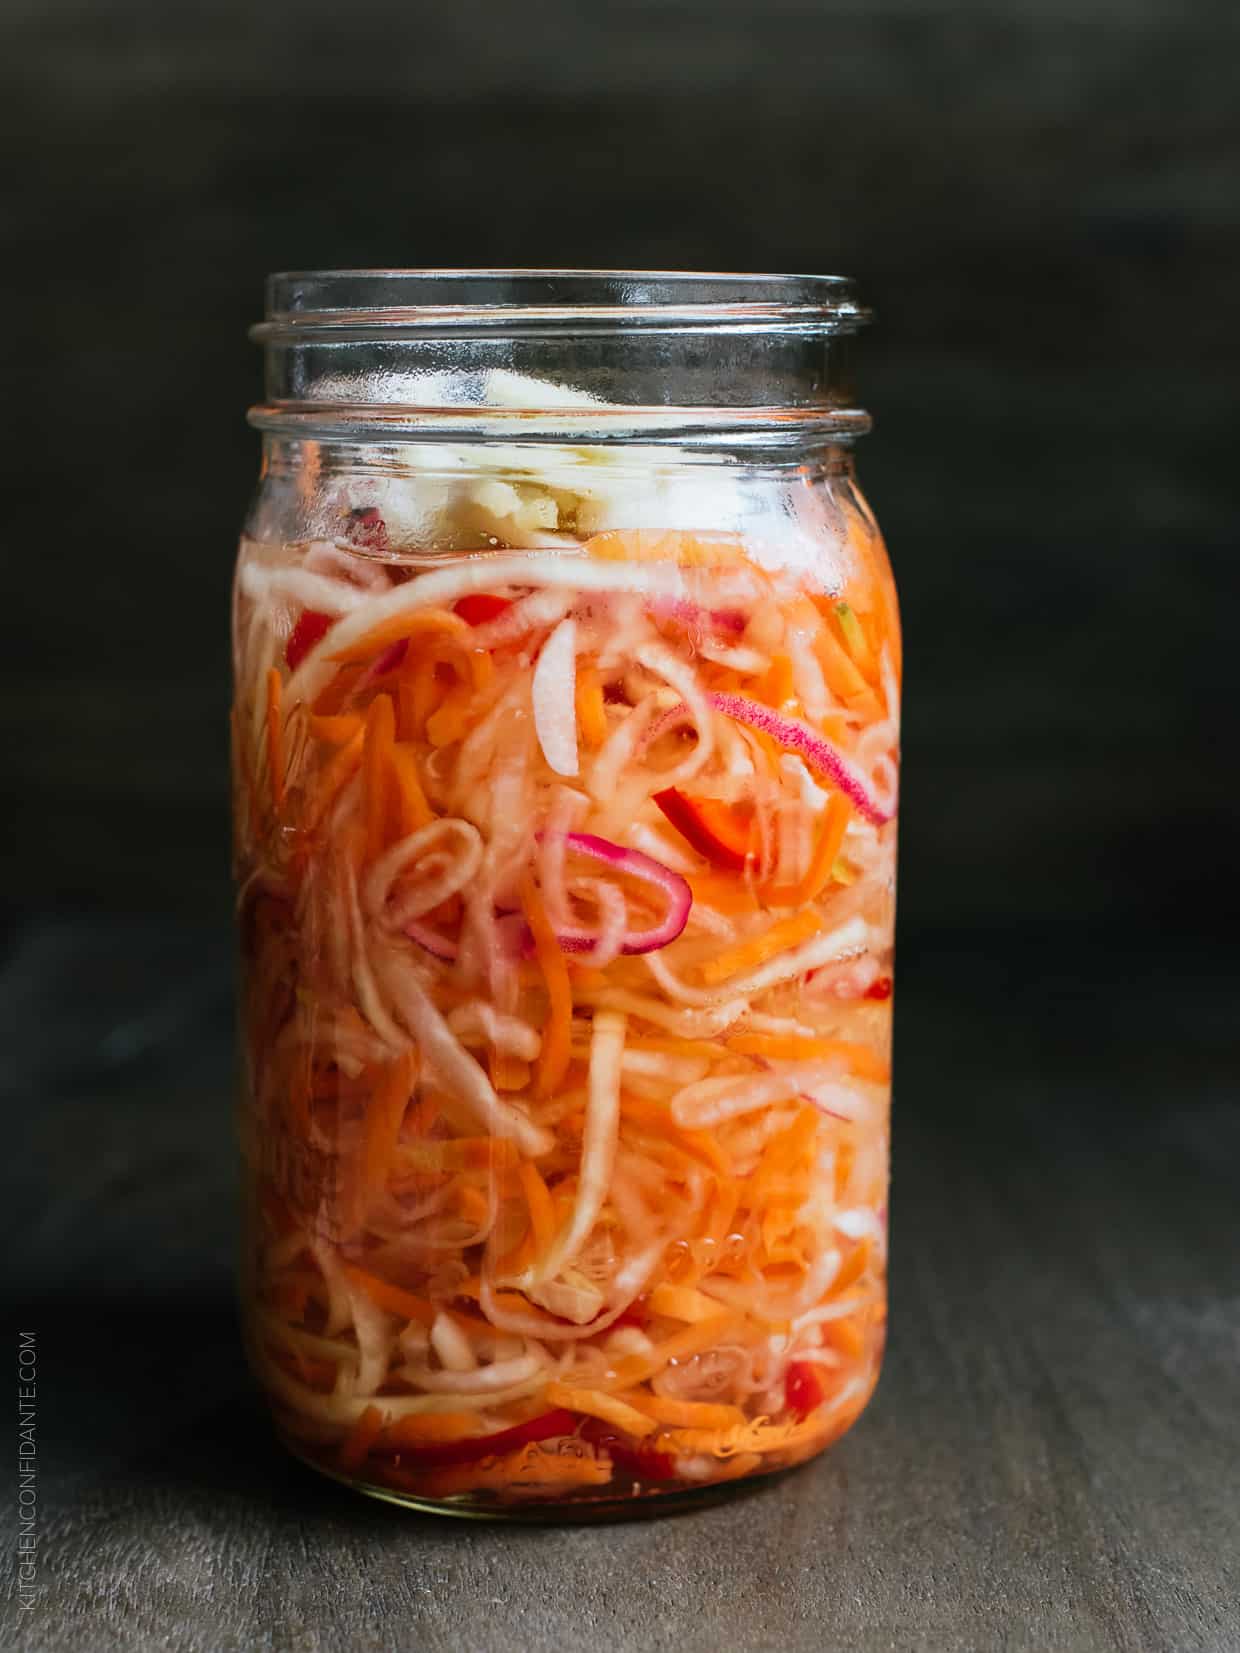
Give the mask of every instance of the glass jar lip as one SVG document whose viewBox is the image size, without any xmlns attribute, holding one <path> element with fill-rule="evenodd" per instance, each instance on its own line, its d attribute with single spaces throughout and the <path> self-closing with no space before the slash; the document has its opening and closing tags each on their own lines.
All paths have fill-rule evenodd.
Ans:
<svg viewBox="0 0 1240 1653">
<path fill-rule="evenodd" d="M 376 268 L 278 272 L 267 277 L 265 320 L 251 328 L 250 337 L 263 345 L 326 337 L 342 342 L 380 338 L 496 335 L 718 332 L 840 335 L 852 333 L 869 322 L 872 313 L 857 302 L 851 278 L 821 274 L 559 269 Z"/>
</svg>

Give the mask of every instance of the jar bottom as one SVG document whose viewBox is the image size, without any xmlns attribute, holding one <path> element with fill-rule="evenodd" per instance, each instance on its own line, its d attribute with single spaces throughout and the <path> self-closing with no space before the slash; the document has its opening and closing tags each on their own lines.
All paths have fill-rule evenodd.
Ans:
<svg viewBox="0 0 1240 1653">
<path fill-rule="evenodd" d="M 619 1497 L 494 1504 L 486 1504 L 467 1494 L 438 1500 L 363 1480 L 329 1467 L 283 1442 L 291 1456 L 311 1471 L 365 1497 L 412 1513 L 460 1520 L 535 1525 L 563 1525 L 612 1524 L 667 1518 L 700 1510 L 752 1495 L 804 1467 L 804 1463 L 752 1474 L 744 1479 L 709 1483 L 700 1487 Z"/>
<path fill-rule="evenodd" d="M 753 1469 L 729 1478 L 726 1474 L 697 1486 L 680 1483 L 673 1488 L 650 1483 L 624 1495 L 607 1486 L 543 1498 L 491 1499 L 475 1491 L 436 1496 L 381 1482 L 322 1460 L 277 1429 L 277 1439 L 290 1456 L 315 1473 L 369 1498 L 415 1513 L 467 1520 L 509 1522 L 528 1525 L 605 1524 L 659 1518 L 697 1511 L 758 1492 L 805 1466 L 832 1446 L 855 1423 L 855 1415 L 840 1427 L 804 1447 L 795 1458 L 786 1458 L 767 1469 Z"/>
</svg>

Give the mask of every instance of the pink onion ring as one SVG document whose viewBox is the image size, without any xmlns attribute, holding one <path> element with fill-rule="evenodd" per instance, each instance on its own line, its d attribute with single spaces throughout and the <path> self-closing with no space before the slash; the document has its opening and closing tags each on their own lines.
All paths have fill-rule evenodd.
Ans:
<svg viewBox="0 0 1240 1653">
<path fill-rule="evenodd" d="M 689 885 L 682 876 L 646 854 L 589 833 L 571 832 L 564 834 L 565 845 L 576 852 L 653 886 L 662 892 L 667 902 L 666 912 L 656 925 L 640 931 L 626 930 L 618 950 L 623 954 L 632 955 L 656 951 L 677 939 L 685 927 L 692 905 L 692 895 Z M 556 925 L 557 939 L 562 950 L 574 954 L 592 953 L 600 944 L 600 935 L 597 930 L 568 925 Z M 527 928 L 525 948 L 528 953 L 533 944 Z"/>
<path fill-rule="evenodd" d="M 706 698 L 715 710 L 736 721 L 770 736 L 787 750 L 795 752 L 853 802 L 863 816 L 873 824 L 882 825 L 893 818 L 895 811 L 885 809 L 879 804 L 866 780 L 858 773 L 839 750 L 821 735 L 799 720 L 785 716 L 761 703 L 733 693 L 710 692 Z"/>
</svg>

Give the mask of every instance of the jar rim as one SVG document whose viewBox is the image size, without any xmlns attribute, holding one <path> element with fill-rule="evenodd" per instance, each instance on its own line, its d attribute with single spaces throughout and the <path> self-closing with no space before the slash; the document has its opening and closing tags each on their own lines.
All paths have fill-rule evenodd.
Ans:
<svg viewBox="0 0 1240 1653">
<path fill-rule="evenodd" d="M 832 335 L 853 333 L 869 322 L 872 313 L 857 302 L 851 278 L 822 274 L 560 269 L 374 268 L 276 272 L 267 278 L 265 320 L 249 330 L 254 341 L 265 344 L 329 337 L 340 342 L 380 338 L 497 335 L 715 332 Z"/>
</svg>

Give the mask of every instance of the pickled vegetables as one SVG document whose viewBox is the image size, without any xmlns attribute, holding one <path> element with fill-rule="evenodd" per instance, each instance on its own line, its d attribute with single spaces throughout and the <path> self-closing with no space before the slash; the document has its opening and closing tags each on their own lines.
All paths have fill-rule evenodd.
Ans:
<svg viewBox="0 0 1240 1653">
<path fill-rule="evenodd" d="M 899 650 L 886 560 L 863 524 L 843 575 L 789 569 L 738 534 L 614 530 L 552 549 L 402 554 L 375 510 L 357 509 L 337 542 L 244 545 L 237 590 L 234 744 L 247 1084 L 242 1140 L 251 1169 L 250 1348 L 284 1432 L 300 1452 L 340 1475 L 410 1497 L 502 1508 L 532 1500 L 614 1500 L 710 1484 L 799 1462 L 847 1428 L 872 1390 L 882 1344 Z"/>
</svg>

